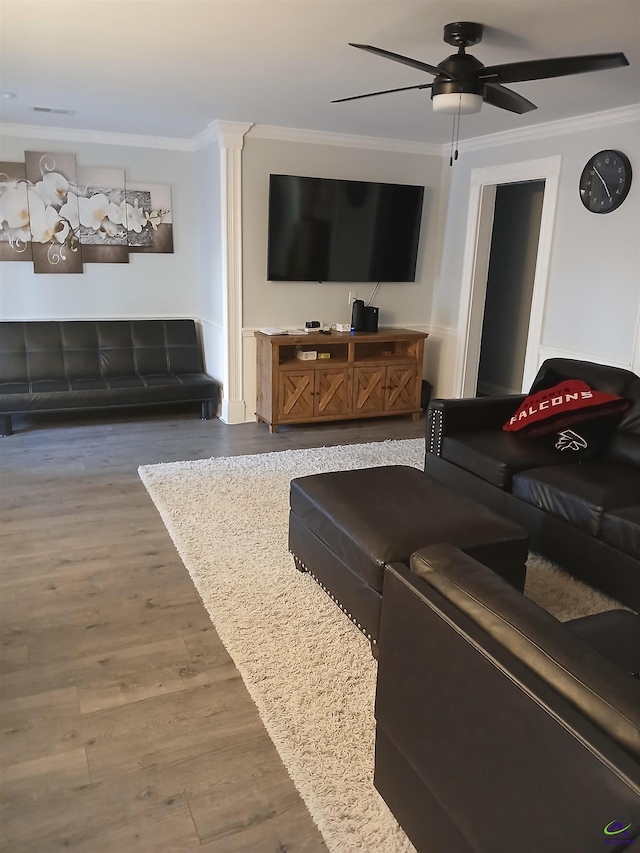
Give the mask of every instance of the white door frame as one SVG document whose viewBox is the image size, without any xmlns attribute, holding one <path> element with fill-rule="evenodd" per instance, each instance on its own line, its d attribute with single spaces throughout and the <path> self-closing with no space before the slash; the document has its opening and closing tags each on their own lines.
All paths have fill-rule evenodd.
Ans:
<svg viewBox="0 0 640 853">
<path fill-rule="evenodd" d="M 526 390 L 531 385 L 540 363 L 540 350 L 560 172 L 561 156 L 503 165 L 473 169 L 470 178 L 470 186 L 457 333 L 455 385 L 456 393 L 462 397 L 475 396 L 479 364 L 481 339 L 495 201 L 496 185 L 544 179 L 545 184 L 529 326 L 526 348 L 522 390 Z"/>
</svg>

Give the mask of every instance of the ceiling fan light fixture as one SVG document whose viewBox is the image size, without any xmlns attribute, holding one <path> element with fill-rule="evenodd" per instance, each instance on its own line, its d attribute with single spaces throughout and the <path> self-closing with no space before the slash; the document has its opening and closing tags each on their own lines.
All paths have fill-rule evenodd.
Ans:
<svg viewBox="0 0 640 853">
<path fill-rule="evenodd" d="M 453 93 L 434 94 L 432 98 L 433 109 L 435 113 L 468 115 L 480 112 L 483 102 L 483 98 L 481 94 L 465 93 Z"/>
</svg>

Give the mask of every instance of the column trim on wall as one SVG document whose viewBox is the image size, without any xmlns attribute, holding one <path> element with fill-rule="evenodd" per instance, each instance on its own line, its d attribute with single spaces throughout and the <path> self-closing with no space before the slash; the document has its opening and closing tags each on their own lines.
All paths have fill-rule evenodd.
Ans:
<svg viewBox="0 0 640 853">
<path fill-rule="evenodd" d="M 223 372 L 223 393 L 220 419 L 227 424 L 245 423 L 245 403 L 243 393 L 242 344 L 242 151 L 245 135 L 252 125 L 248 123 L 217 121 L 210 124 L 211 132 L 218 144 L 220 153 L 221 201 L 221 222 L 222 230 L 221 255 L 223 290 L 223 314 L 225 321 Z"/>
</svg>

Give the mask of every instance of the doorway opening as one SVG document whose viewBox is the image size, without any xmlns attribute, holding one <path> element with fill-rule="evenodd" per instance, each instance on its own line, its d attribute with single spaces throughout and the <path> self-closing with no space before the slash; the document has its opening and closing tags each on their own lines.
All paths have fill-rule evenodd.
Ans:
<svg viewBox="0 0 640 853">
<path fill-rule="evenodd" d="M 492 240 L 497 193 L 506 185 L 505 194 L 509 192 L 510 186 L 531 183 L 543 184 L 535 263 L 530 264 L 534 269 L 523 363 L 518 391 L 526 390 L 532 383 L 540 363 L 542 330 L 557 199 L 561 158 L 555 156 L 544 159 L 473 169 L 470 178 L 469 201 L 464 249 L 457 334 L 455 386 L 458 397 L 473 397 L 477 393 Z M 517 384 L 511 375 L 504 383 L 505 387 Z M 495 262 L 499 266 L 502 252 L 496 251 Z M 499 355 L 499 360 L 511 359 L 512 355 Z M 497 380 L 494 385 L 500 386 L 502 382 Z"/>
<path fill-rule="evenodd" d="M 522 390 L 526 350 L 533 293 L 545 184 L 543 180 L 498 185 L 496 189 L 481 338 L 476 391 L 477 396 L 516 394 Z"/>
</svg>

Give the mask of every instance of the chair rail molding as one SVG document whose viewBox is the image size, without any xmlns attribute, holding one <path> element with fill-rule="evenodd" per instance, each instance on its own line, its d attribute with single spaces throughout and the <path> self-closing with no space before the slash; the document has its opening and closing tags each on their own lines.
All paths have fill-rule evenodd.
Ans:
<svg viewBox="0 0 640 853">
<path fill-rule="evenodd" d="M 221 255 L 223 290 L 223 315 L 225 319 L 225 327 L 223 370 L 223 395 L 220 419 L 227 424 L 245 423 L 245 409 L 243 372 L 242 307 L 242 151 L 245 135 L 253 124 L 247 123 L 217 121 L 210 124 L 210 134 L 217 142 L 220 154 L 221 218 L 222 235 L 221 246 Z"/>
<path fill-rule="evenodd" d="M 553 358 L 559 358 L 590 362 L 623 369 L 637 373 L 631 360 L 627 361 L 622 361 L 593 353 L 580 352 L 549 346 L 542 344 L 539 350 L 539 367 L 545 360 Z"/>
</svg>

